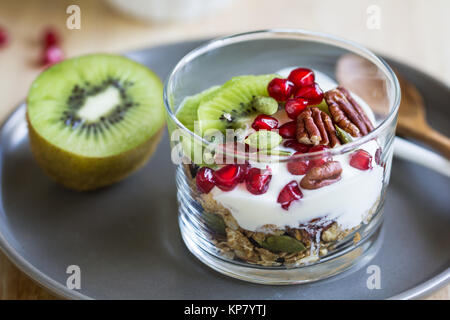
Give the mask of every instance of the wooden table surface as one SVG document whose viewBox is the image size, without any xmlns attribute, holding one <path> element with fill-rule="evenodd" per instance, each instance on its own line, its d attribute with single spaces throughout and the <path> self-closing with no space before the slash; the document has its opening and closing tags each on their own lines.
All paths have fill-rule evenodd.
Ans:
<svg viewBox="0 0 450 320">
<path fill-rule="evenodd" d="M 235 0 L 219 12 L 190 22 L 174 23 L 146 23 L 134 20 L 110 9 L 103 0 L 0 0 L 0 25 L 6 28 L 11 38 L 11 43 L 0 51 L 0 121 L 26 96 L 31 82 L 41 70 L 38 65 L 41 49 L 39 38 L 44 28 L 49 25 L 54 26 L 62 34 L 64 51 L 68 57 L 91 52 L 116 52 L 183 40 L 215 36 L 251 30 L 277 27 L 306 29 L 330 33 L 358 42 L 376 51 L 400 60 L 427 72 L 445 82 L 450 83 L 450 11 L 449 0 L 339 0 L 320 0 L 316 1 L 302 0 Z M 38 286 L 14 266 L 0 252 L 0 299 L 55 299 L 53 295 Z M 66 7 L 75 3 L 81 8 L 81 30 L 66 29 Z M 450 299 L 450 285 L 432 294 L 431 299 Z M 368 28 L 368 20 L 380 22 L 379 28 Z M 371 9 L 374 4 L 380 14 L 377 18 Z"/>
</svg>

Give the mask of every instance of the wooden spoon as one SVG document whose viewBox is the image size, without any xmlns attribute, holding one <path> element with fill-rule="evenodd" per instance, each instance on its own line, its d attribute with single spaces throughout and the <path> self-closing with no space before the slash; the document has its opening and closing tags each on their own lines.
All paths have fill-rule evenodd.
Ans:
<svg viewBox="0 0 450 320">
<path fill-rule="evenodd" d="M 397 133 L 404 136 L 419 140 L 429 145 L 444 155 L 448 159 L 450 159 L 450 139 L 435 130 L 428 125 L 426 118 L 425 108 L 423 98 L 414 85 L 413 85 L 405 79 L 396 71 L 396 74 L 400 84 L 402 97 L 399 112 L 397 128 Z"/>
<path fill-rule="evenodd" d="M 353 54 L 346 54 L 339 59 L 336 70 L 336 76 L 339 83 L 340 84 L 364 99 L 372 108 L 377 114 L 387 114 L 388 101 L 387 101 L 384 77 L 380 73 L 377 67 L 370 62 L 360 57 Z M 429 126 L 426 120 L 424 102 L 421 95 L 414 85 L 413 85 L 396 72 L 397 77 L 399 80 L 402 95 L 399 112 L 397 128 L 397 133 L 403 136 L 408 137 L 424 142 L 433 148 L 438 151 L 448 159 L 450 159 L 450 139 Z"/>
</svg>

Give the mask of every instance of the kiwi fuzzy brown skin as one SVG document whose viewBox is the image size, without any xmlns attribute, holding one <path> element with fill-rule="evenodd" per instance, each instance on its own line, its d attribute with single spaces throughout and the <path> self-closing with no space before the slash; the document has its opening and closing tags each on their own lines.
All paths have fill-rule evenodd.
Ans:
<svg viewBox="0 0 450 320">
<path fill-rule="evenodd" d="M 100 158 L 81 157 L 77 155 L 61 149 L 49 143 L 35 131 L 27 115 L 30 143 L 32 153 L 39 165 L 48 176 L 58 183 L 70 189 L 77 191 L 89 191 L 98 189 L 112 184 L 125 178 L 143 166 L 148 160 L 155 150 L 163 134 L 164 126 L 151 137 L 136 147 L 121 154 Z"/>
</svg>

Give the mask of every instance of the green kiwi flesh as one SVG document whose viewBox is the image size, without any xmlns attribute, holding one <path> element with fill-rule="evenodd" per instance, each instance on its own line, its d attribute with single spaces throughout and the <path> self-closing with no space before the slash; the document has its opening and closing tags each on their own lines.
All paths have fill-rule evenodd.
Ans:
<svg viewBox="0 0 450 320">
<path fill-rule="evenodd" d="M 121 56 L 102 54 L 94 54 L 66 60 L 45 70 L 33 83 L 30 89 L 27 101 L 27 117 L 31 147 L 33 153 L 38 163 L 50 177 L 69 188 L 81 191 L 95 189 L 111 184 L 124 178 L 144 164 L 156 148 L 161 135 L 165 117 L 162 95 L 163 86 L 158 76 L 144 66 Z"/>
<path fill-rule="evenodd" d="M 248 124 L 250 118 L 254 118 L 259 113 L 251 102 L 258 96 L 268 96 L 267 85 L 277 75 L 271 74 L 268 75 L 251 75 L 234 77 L 225 83 L 214 95 L 211 99 L 205 100 L 199 105 L 197 114 L 201 133 L 205 133 L 209 129 L 215 129 L 223 132 L 227 129 L 236 129 L 241 128 L 244 124 Z"/>
<path fill-rule="evenodd" d="M 176 116 L 180 122 L 186 126 L 190 131 L 194 131 L 194 124 L 198 119 L 197 113 L 199 105 L 203 102 L 212 99 L 215 95 L 220 89 L 220 86 L 214 86 L 196 95 L 188 97 L 183 101 L 181 105 L 176 114 Z"/>
</svg>

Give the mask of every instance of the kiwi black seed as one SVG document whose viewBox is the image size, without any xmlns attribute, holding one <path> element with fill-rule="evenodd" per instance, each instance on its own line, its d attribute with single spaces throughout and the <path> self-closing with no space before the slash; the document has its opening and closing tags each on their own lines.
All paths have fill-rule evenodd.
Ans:
<svg viewBox="0 0 450 320">
<path fill-rule="evenodd" d="M 99 85 L 93 86 L 89 83 L 85 83 L 84 86 L 76 85 L 74 86 L 70 95 L 67 100 L 67 110 L 64 110 L 60 119 L 65 125 L 75 129 L 80 126 L 80 133 L 86 131 L 89 135 L 90 131 L 94 134 L 102 134 L 104 129 L 108 130 L 108 125 L 111 124 L 117 123 L 124 119 L 128 109 L 134 106 L 138 106 L 140 104 L 133 101 L 132 97 L 127 94 L 127 89 L 133 85 L 133 82 L 129 81 L 119 82 L 121 80 L 109 78 L 100 83 Z M 121 102 L 113 110 L 102 116 L 96 121 L 87 123 L 76 114 L 85 103 L 87 98 L 94 96 L 102 92 L 111 86 L 119 89 Z"/>
<path fill-rule="evenodd" d="M 251 75 L 234 77 L 223 85 L 212 98 L 201 103 L 198 108 L 198 118 L 201 130 L 204 134 L 208 129 L 214 129 L 222 131 L 229 129 L 237 129 L 247 122 L 250 117 L 255 117 L 259 112 L 253 105 L 252 101 L 258 96 L 264 96 L 268 98 L 267 85 L 276 75 L 269 74 L 256 76 Z"/>
<path fill-rule="evenodd" d="M 255 117 L 258 113 L 258 112 L 251 102 L 243 103 L 242 102 L 239 104 L 240 108 L 238 109 L 233 109 L 230 111 L 226 110 L 222 110 L 222 114 L 218 119 L 226 123 L 225 126 L 226 129 L 236 129 L 240 127 L 242 122 L 243 123 L 247 122 L 249 118 Z"/>
</svg>

